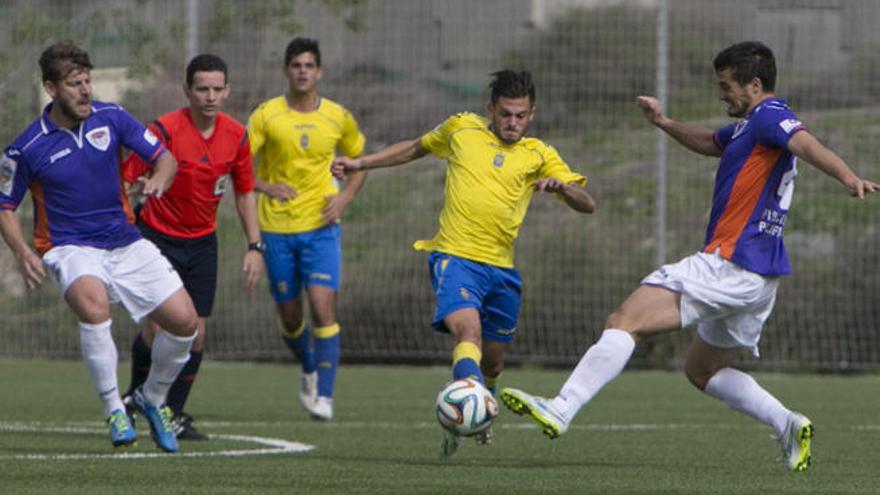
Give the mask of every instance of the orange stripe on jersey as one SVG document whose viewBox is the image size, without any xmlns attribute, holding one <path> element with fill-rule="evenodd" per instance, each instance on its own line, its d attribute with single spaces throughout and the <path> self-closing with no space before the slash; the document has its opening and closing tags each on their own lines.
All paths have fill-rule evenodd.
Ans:
<svg viewBox="0 0 880 495">
<path fill-rule="evenodd" d="M 32 182 L 30 189 L 31 195 L 34 201 L 35 212 L 34 213 L 36 219 L 33 236 L 35 248 L 40 255 L 42 255 L 53 247 L 50 237 L 47 212 L 45 205 L 44 193 L 41 185 L 36 182 Z"/>
<path fill-rule="evenodd" d="M 705 251 L 711 253 L 720 248 L 720 255 L 726 259 L 731 259 L 737 242 L 748 222 L 778 158 L 783 153 L 782 149 L 768 148 L 758 144 L 753 150 L 739 172 L 732 187 L 723 213 L 719 219 L 714 230 L 712 239 L 708 242 Z"/>
</svg>

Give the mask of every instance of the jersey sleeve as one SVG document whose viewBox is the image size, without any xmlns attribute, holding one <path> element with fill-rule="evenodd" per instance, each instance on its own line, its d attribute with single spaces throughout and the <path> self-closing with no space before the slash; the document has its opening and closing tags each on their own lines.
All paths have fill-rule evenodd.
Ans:
<svg viewBox="0 0 880 495">
<path fill-rule="evenodd" d="M 248 135 L 246 132 L 242 137 L 231 173 L 234 188 L 237 193 L 246 193 L 252 191 L 255 185 L 254 170 L 253 162 Z"/>
<path fill-rule="evenodd" d="M 356 157 L 362 153 L 365 145 L 365 137 L 360 130 L 356 121 L 350 112 L 345 110 L 343 115 L 342 130 L 342 136 L 338 146 L 341 153 L 348 157 Z"/>
<path fill-rule="evenodd" d="M 142 159 L 137 153 L 132 152 L 128 154 L 127 158 L 123 161 L 122 168 L 122 177 L 125 182 L 132 184 L 136 182 L 138 178 L 148 173 L 152 168 L 151 164 Z M 155 123 L 153 123 L 147 126 L 147 129 L 160 139 L 163 145 L 168 146 L 168 144 L 164 137 L 164 133 L 160 132 Z"/>
<path fill-rule="evenodd" d="M 775 111 L 773 112 L 766 112 L 766 116 L 762 115 L 763 119 L 762 118 L 757 129 L 757 141 L 762 145 L 771 148 L 779 148 L 786 149 L 789 140 L 799 131 L 806 130 L 806 126 L 790 111 Z"/>
<path fill-rule="evenodd" d="M 457 122 L 460 120 L 461 116 L 453 116 L 448 119 L 421 137 L 420 140 L 421 145 L 425 150 L 442 159 L 446 159 L 450 153 L 450 137 L 456 127 Z"/>
<path fill-rule="evenodd" d="M 30 172 L 19 150 L 12 148 L 7 148 L 0 159 L 0 209 L 5 210 L 15 210 L 18 206 L 23 198 L 31 181 Z"/>
<path fill-rule="evenodd" d="M 120 108 L 114 120 L 115 126 L 122 143 L 125 147 L 131 150 L 143 159 L 147 163 L 154 164 L 160 155 L 164 153 L 167 149 L 162 143 L 156 135 L 124 110 Z"/>
<path fill-rule="evenodd" d="M 714 134 L 714 140 L 719 149 L 724 150 L 731 141 L 736 129 L 736 124 L 731 124 L 717 130 Z"/>
<path fill-rule="evenodd" d="M 543 158 L 544 162 L 540 169 L 540 178 L 554 178 L 563 183 L 576 183 L 582 187 L 587 186 L 587 177 L 572 171 L 568 165 L 564 162 L 554 147 L 545 144 L 540 151 Z"/>
<path fill-rule="evenodd" d="M 256 156 L 260 151 L 265 143 L 266 139 L 264 128 L 265 121 L 264 117 L 263 106 L 260 106 L 252 113 L 248 121 L 247 133 L 251 155 Z"/>
</svg>

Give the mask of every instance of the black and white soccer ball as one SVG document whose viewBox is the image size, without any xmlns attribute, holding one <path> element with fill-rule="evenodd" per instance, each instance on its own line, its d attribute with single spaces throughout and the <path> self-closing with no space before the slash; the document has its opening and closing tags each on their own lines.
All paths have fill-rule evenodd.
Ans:
<svg viewBox="0 0 880 495">
<path fill-rule="evenodd" d="M 491 425 L 498 413 L 498 403 L 487 388 L 475 380 L 468 378 L 454 381 L 446 385 L 437 396 L 435 408 L 438 421 L 443 428 L 452 433 L 459 436 L 472 436 L 485 430 Z"/>
</svg>

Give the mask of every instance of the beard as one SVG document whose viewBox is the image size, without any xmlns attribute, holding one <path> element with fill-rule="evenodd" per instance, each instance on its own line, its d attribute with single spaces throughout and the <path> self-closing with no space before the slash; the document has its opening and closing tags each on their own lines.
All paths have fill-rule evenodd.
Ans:
<svg viewBox="0 0 880 495">
<path fill-rule="evenodd" d="M 65 117 L 74 121 L 78 123 L 86 119 L 90 114 L 90 110 L 86 115 L 82 115 L 78 114 L 74 106 L 67 102 L 63 100 L 58 101 L 59 108 L 62 113 Z"/>
</svg>

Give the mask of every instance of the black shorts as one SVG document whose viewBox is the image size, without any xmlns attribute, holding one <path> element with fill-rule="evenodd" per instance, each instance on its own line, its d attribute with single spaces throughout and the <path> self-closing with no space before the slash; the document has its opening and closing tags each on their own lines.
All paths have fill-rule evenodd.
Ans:
<svg viewBox="0 0 880 495">
<path fill-rule="evenodd" d="M 169 236 L 161 233 L 140 222 L 136 225 L 144 237 L 154 243 L 169 261 L 182 279 L 185 288 L 192 299 L 197 313 L 201 317 L 209 317 L 213 307 L 216 289 L 218 256 L 218 246 L 216 232 L 194 239 L 183 239 Z"/>
</svg>

